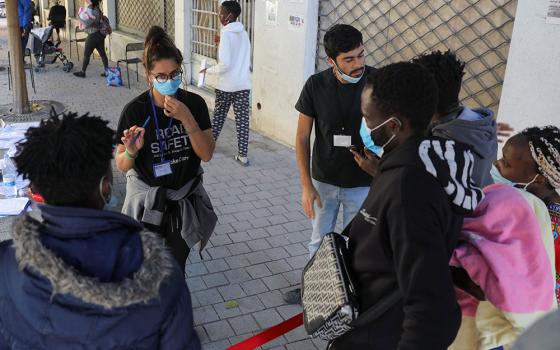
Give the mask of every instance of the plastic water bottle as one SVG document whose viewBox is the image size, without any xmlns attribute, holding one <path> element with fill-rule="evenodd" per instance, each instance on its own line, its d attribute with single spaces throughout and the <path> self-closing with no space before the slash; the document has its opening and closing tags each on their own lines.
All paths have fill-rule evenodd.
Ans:
<svg viewBox="0 0 560 350">
<path fill-rule="evenodd" d="M 17 171 L 10 158 L 6 153 L 4 159 L 2 173 L 3 194 L 7 197 L 17 197 L 17 189 L 16 185 Z"/>
</svg>

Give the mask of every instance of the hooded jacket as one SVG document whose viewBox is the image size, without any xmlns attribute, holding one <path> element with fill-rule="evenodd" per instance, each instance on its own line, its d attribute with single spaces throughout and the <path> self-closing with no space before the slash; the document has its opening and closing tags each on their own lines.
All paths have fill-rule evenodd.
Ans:
<svg viewBox="0 0 560 350">
<path fill-rule="evenodd" d="M 356 286 L 360 313 L 376 308 L 387 310 L 364 324 L 348 332 L 334 342 L 333 349 L 415 350 L 419 349 L 444 350 L 453 342 L 459 328 L 461 315 L 456 299 L 448 263 L 456 243 L 463 221 L 463 215 L 473 210 L 482 198 L 482 191 L 474 185 L 469 175 L 473 159 L 466 146 L 449 140 L 412 137 L 382 157 L 379 167 L 379 173 L 373 180 L 370 191 L 361 209 L 353 221 L 349 230 L 350 272 Z"/>
<path fill-rule="evenodd" d="M 220 34 L 220 41 L 218 53 L 219 64 L 208 69 L 207 72 L 213 74 L 219 74 L 218 81 L 216 89 L 227 92 L 234 92 L 251 89 L 250 65 L 251 59 L 251 46 L 249 37 L 241 22 L 232 22 L 222 28 Z"/>
<path fill-rule="evenodd" d="M 447 115 L 437 124 L 431 127 L 431 132 L 433 136 L 456 141 L 468 145 L 471 149 L 475 159 L 473 172 L 472 176 L 478 186 L 483 187 L 494 184 L 490 173 L 491 168 L 497 157 L 497 125 L 492 111 L 485 108 L 471 109 L 466 107 L 462 107 L 458 114 L 454 113 Z"/>
<path fill-rule="evenodd" d="M 194 330 L 190 297 L 181 271 L 165 248 L 162 240 L 153 233 L 146 231 L 136 221 L 118 213 L 81 208 L 71 208 L 42 205 L 30 213 L 17 219 L 12 231 L 12 240 L 0 243 L 0 349 L 22 350 L 81 349 L 200 349 L 199 340 Z"/>
</svg>

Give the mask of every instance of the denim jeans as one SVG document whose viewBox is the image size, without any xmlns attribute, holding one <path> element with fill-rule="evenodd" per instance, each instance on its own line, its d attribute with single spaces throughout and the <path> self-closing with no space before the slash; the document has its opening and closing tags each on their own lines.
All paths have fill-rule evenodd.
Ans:
<svg viewBox="0 0 560 350">
<path fill-rule="evenodd" d="M 322 208 L 319 208 L 316 200 L 314 204 L 315 217 L 312 221 L 313 228 L 309 248 L 310 257 L 312 257 L 319 247 L 322 239 L 328 233 L 334 231 L 340 206 L 342 203 L 343 211 L 343 224 L 345 228 L 348 225 L 361 207 L 369 191 L 369 187 L 344 188 L 320 182 L 316 180 L 312 179 L 313 184 L 320 197 Z"/>
</svg>

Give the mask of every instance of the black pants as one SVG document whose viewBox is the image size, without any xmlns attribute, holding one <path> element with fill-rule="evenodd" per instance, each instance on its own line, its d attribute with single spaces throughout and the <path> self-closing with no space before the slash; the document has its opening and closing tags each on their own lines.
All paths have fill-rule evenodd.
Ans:
<svg viewBox="0 0 560 350">
<path fill-rule="evenodd" d="M 180 216 L 180 210 L 178 202 L 168 201 L 166 203 L 166 208 L 160 226 L 156 226 L 144 223 L 146 228 L 161 235 L 173 256 L 180 266 L 181 270 L 185 273 L 185 266 L 190 250 L 190 249 L 181 235 L 182 218 Z"/>
<path fill-rule="evenodd" d="M 216 89 L 215 109 L 212 124 L 214 140 L 217 140 L 222 130 L 227 115 L 232 104 L 234 109 L 236 124 L 238 147 L 238 154 L 243 157 L 247 157 L 248 152 L 249 132 L 249 124 L 250 90 L 243 90 L 235 92 L 227 92 Z"/>
<path fill-rule="evenodd" d="M 20 27 L 20 30 L 22 34 L 21 38 L 21 42 L 23 54 L 24 53 L 28 42 L 29 36 L 29 31 L 25 29 Z"/>
<path fill-rule="evenodd" d="M 96 33 L 89 34 L 87 38 L 85 43 L 83 64 L 82 67 L 82 72 L 85 72 L 90 61 L 90 57 L 95 49 L 101 57 L 105 70 L 108 68 L 108 59 L 105 50 L 104 41 L 106 37 L 99 32 L 94 32 Z"/>
<path fill-rule="evenodd" d="M 60 42 L 61 42 L 60 33 L 60 29 L 64 27 L 62 27 L 54 26 L 52 33 L 51 31 L 51 35 L 50 39 L 54 42 L 54 34 L 55 30 L 57 34 L 57 41 Z"/>
</svg>

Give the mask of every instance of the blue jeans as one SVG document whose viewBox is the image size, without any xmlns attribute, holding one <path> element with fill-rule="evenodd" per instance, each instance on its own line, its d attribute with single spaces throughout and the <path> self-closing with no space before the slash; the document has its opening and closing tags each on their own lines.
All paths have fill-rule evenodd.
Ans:
<svg viewBox="0 0 560 350">
<path fill-rule="evenodd" d="M 312 257 L 319 247 L 322 239 L 326 234 L 334 231 L 340 206 L 342 203 L 343 209 L 343 224 L 345 228 L 348 225 L 361 207 L 369 191 L 369 187 L 344 188 L 320 182 L 312 178 L 312 182 L 320 197 L 322 208 L 319 208 L 316 200 L 314 204 L 315 217 L 312 221 L 313 228 L 309 248 L 310 257 Z"/>
</svg>

